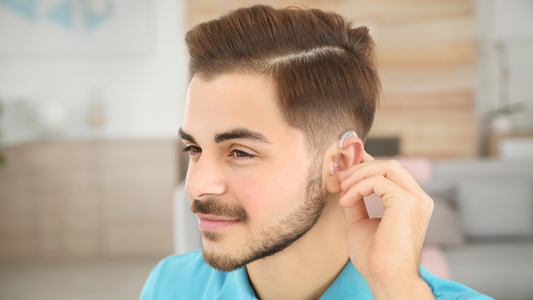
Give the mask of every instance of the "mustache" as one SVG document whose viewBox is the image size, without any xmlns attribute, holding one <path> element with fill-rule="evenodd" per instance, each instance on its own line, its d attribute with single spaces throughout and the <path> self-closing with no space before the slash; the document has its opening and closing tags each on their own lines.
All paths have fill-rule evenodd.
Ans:
<svg viewBox="0 0 533 300">
<path fill-rule="evenodd" d="M 191 206 L 191 211 L 196 214 L 197 213 L 214 215 L 215 216 L 228 218 L 237 219 L 241 221 L 246 222 L 248 218 L 246 212 L 243 207 L 238 205 L 226 203 L 219 199 L 215 197 L 210 197 L 204 200 L 200 200 L 194 199 L 194 200 Z"/>
</svg>

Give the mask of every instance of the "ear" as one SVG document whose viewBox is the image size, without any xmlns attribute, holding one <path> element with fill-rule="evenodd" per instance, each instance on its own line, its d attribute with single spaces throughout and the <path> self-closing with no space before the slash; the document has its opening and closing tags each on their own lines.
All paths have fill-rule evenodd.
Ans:
<svg viewBox="0 0 533 300">
<path fill-rule="evenodd" d="M 335 144 L 336 151 L 331 151 L 335 153 L 326 156 L 326 168 L 329 172 L 326 178 L 326 190 L 331 193 L 336 193 L 340 192 L 340 184 L 337 177 L 338 177 L 339 172 L 343 171 L 354 165 L 361 163 L 363 159 L 364 152 L 365 152 L 363 143 L 360 138 L 356 137 L 349 137 L 344 140 L 343 147 L 339 150 L 337 144 Z M 332 176 L 333 169 L 333 165 L 337 160 L 337 154 L 340 150 L 340 155 L 338 161 L 337 171 Z"/>
</svg>

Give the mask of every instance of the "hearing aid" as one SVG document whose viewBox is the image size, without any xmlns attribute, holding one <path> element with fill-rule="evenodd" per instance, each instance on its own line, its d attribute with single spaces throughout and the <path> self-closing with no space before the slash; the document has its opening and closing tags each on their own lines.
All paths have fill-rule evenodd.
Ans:
<svg viewBox="0 0 533 300">
<path fill-rule="evenodd" d="M 341 137 L 339 141 L 338 147 L 339 147 L 336 160 L 333 164 L 333 172 L 330 174 L 333 175 L 336 173 L 338 167 L 338 163 L 340 158 L 340 156 L 344 142 L 345 139 L 349 137 L 358 137 L 354 130 L 347 130 Z"/>
</svg>

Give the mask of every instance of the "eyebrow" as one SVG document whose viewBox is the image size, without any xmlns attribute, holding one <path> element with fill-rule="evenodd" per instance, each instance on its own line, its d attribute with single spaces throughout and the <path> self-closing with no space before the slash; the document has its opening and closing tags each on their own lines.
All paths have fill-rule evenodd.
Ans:
<svg viewBox="0 0 533 300">
<path fill-rule="evenodd" d="M 189 141 L 190 142 L 197 144 L 197 143 L 193 137 L 189 134 L 183 131 L 181 127 L 180 127 L 178 132 L 180 139 Z"/>
<path fill-rule="evenodd" d="M 236 128 L 229 131 L 216 134 L 214 140 L 217 143 L 221 143 L 228 140 L 237 139 L 250 140 L 265 143 L 271 143 L 270 140 L 260 133 L 246 128 Z M 180 128 L 178 132 L 180 138 L 191 142 L 197 144 L 197 143 L 193 137 Z"/>
<path fill-rule="evenodd" d="M 244 128 L 236 128 L 226 132 L 216 134 L 214 139 L 216 143 L 220 143 L 227 140 L 236 139 L 242 139 L 255 141 L 265 143 L 271 143 L 264 135 L 258 132 L 254 131 Z"/>
</svg>

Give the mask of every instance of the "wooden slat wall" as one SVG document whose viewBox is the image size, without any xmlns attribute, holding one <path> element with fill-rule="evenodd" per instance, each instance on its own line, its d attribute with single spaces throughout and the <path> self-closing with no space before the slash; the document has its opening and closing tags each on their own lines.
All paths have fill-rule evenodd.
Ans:
<svg viewBox="0 0 533 300">
<path fill-rule="evenodd" d="M 0 149 L 6 157 L 6 165 L 0 166 L 0 260 L 34 258 L 125 257 L 163 257 L 172 253 L 172 192 L 179 179 L 178 170 L 180 166 L 177 154 L 178 141 L 172 140 L 40 142 L 19 145 Z"/>
<path fill-rule="evenodd" d="M 371 137 L 399 137 L 401 141 L 401 154 L 405 156 L 423 156 L 436 159 L 473 157 L 477 155 L 477 124 L 474 99 L 475 79 L 474 0 L 391 0 L 299 1 L 273 0 L 267 3 L 277 8 L 303 4 L 310 7 L 339 12 L 351 20 L 357 25 L 365 25 L 369 27 L 377 45 L 377 54 L 378 67 L 383 86 L 383 96 L 374 126 L 371 132 Z M 252 5 L 259 2 L 246 0 L 188 0 L 188 23 L 190 27 L 199 22 L 215 18 L 232 9 Z"/>
</svg>

